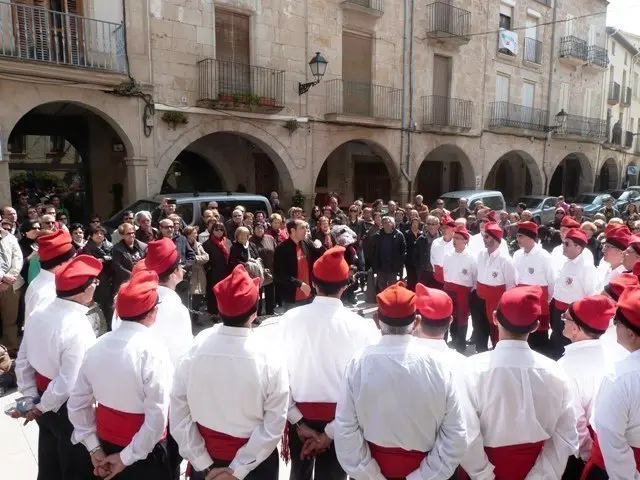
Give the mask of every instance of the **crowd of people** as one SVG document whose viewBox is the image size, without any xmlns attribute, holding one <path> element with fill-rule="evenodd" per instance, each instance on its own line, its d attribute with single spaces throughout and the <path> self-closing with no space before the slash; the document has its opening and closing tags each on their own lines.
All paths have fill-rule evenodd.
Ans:
<svg viewBox="0 0 640 480">
<path fill-rule="evenodd" d="M 573 205 L 559 205 L 552 223 L 538 226 L 530 212 L 519 206 L 518 218 L 461 200 L 457 208 L 448 212 L 440 199 L 429 209 L 419 194 L 413 204 L 376 201 L 370 207 L 357 200 L 343 213 L 335 196 L 325 208 L 314 207 L 308 217 L 296 206 L 285 212 L 248 212 L 239 204 L 225 220 L 211 203 L 197 226 L 185 225 L 170 198 L 155 212 L 126 212 L 122 224 L 111 238 L 95 216 L 88 228 L 41 218 L 18 221 L 16 208 L 4 208 L 0 232 L 0 258 L 3 341 L 11 356 L 17 351 L 15 370 L 22 398 L 8 414 L 39 424 L 39 478 L 178 479 L 182 460 L 187 459 L 192 480 L 277 480 L 280 454 L 291 463 L 291 480 L 402 479 L 640 479 L 640 283 L 640 237 L 632 214 L 623 220 L 606 210 L 587 221 Z M 107 313 L 110 331 L 98 338 L 85 317 L 94 301 Z M 377 308 L 372 321 L 348 309 L 358 288 L 372 298 Z M 261 313 L 271 314 L 281 306 L 276 336 L 253 330 Z M 206 309 L 219 323 L 193 336 L 194 312 Z M 24 303 L 24 332 L 20 343 L 18 322 L 5 321 L 5 312 L 19 311 L 20 296 Z"/>
</svg>

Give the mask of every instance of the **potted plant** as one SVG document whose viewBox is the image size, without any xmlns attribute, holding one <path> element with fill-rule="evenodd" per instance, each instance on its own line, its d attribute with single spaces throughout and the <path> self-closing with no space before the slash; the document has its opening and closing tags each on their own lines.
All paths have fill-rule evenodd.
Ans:
<svg viewBox="0 0 640 480">
<path fill-rule="evenodd" d="M 264 97 L 260 97 L 259 101 L 259 105 L 261 106 L 270 107 L 275 107 L 276 105 L 276 100 L 273 98 Z"/>
<path fill-rule="evenodd" d="M 290 135 L 294 133 L 300 126 L 299 122 L 295 118 L 286 121 L 284 126 L 290 133 Z"/>
<path fill-rule="evenodd" d="M 171 127 L 169 128 L 175 129 L 179 125 L 184 125 L 188 124 L 188 120 L 186 116 L 183 112 L 177 111 L 165 111 L 162 116 L 161 119 Z"/>
<path fill-rule="evenodd" d="M 304 208 L 305 204 L 305 198 L 301 191 L 298 189 L 296 189 L 294 194 L 292 198 L 292 206 L 302 208 Z"/>
<path fill-rule="evenodd" d="M 218 97 L 218 101 L 221 103 L 232 103 L 234 100 L 233 95 L 228 93 L 219 93 Z"/>
</svg>

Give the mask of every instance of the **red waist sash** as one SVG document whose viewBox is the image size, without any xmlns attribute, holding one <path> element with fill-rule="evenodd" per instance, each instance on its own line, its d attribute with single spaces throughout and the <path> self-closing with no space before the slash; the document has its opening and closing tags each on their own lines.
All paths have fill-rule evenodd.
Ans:
<svg viewBox="0 0 640 480">
<path fill-rule="evenodd" d="M 440 284 L 444 284 L 444 277 L 443 266 L 437 265 L 433 265 L 434 271 L 434 277 Z"/>
<path fill-rule="evenodd" d="M 606 471 L 604 459 L 598 442 L 597 435 L 590 428 L 591 435 L 593 438 L 593 443 L 591 455 L 586 464 L 580 480 L 584 480 L 588 478 L 589 474 L 593 468 L 598 468 L 604 471 Z M 636 466 L 636 470 L 640 470 L 640 448 L 631 447 L 633 452 Z"/>
<path fill-rule="evenodd" d="M 550 314 L 548 292 L 548 287 L 545 285 L 538 285 L 542 290 L 542 294 L 540 298 L 540 305 L 542 313 L 540 319 L 540 325 L 538 329 L 540 331 L 548 331 L 550 327 L 550 320 L 549 316 Z M 533 285 L 522 284 L 518 284 L 517 287 L 526 286 L 531 286 Z"/>
<path fill-rule="evenodd" d="M 564 302 L 562 302 L 554 298 L 553 300 L 555 308 L 561 312 L 562 313 L 566 312 L 569 306 L 569 304 Z"/>
<path fill-rule="evenodd" d="M 45 392 L 48 386 L 51 382 L 52 380 L 36 371 L 35 374 L 36 386 L 39 393 L 41 394 Z"/>
<path fill-rule="evenodd" d="M 491 321 L 493 317 L 493 313 L 496 309 L 498 305 L 502 295 L 506 290 L 506 285 L 488 285 L 478 282 L 476 287 L 478 296 L 485 301 L 487 318 Z"/>
<path fill-rule="evenodd" d="M 330 422 L 335 419 L 336 409 L 336 403 L 308 402 L 296 403 L 297 408 L 299 409 L 305 419 L 312 420 Z"/>
<path fill-rule="evenodd" d="M 524 480 L 531 470 L 543 448 L 544 441 L 497 447 L 485 447 L 485 451 L 490 462 L 494 467 L 495 480 Z"/>
<path fill-rule="evenodd" d="M 136 413 L 129 413 L 116 410 L 98 403 L 96 413 L 97 435 L 102 440 L 118 446 L 125 447 L 130 444 L 134 436 L 140 429 L 144 423 L 145 415 Z M 166 428 L 163 437 L 166 437 Z"/>
<path fill-rule="evenodd" d="M 235 437 L 219 432 L 210 429 L 199 424 L 197 424 L 198 430 L 204 440 L 207 451 L 212 458 L 212 459 L 230 462 L 236 457 L 237 451 L 247 443 L 249 439 Z"/>
<path fill-rule="evenodd" d="M 468 324 L 469 310 L 469 295 L 471 291 L 471 287 L 462 286 L 451 282 L 446 282 L 443 289 L 448 293 L 452 293 L 451 297 L 454 305 L 454 320 L 457 326 L 463 326 Z"/>
<path fill-rule="evenodd" d="M 422 460 L 427 457 L 428 452 L 423 452 L 412 450 L 405 450 L 401 448 L 389 447 L 384 447 L 368 442 L 372 457 L 379 465 L 382 475 L 387 478 L 404 478 L 419 467 Z"/>
</svg>

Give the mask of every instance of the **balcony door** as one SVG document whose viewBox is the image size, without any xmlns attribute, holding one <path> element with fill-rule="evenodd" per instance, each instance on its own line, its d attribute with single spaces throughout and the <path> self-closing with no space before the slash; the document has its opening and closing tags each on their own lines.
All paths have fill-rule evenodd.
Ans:
<svg viewBox="0 0 640 480">
<path fill-rule="evenodd" d="M 533 110 L 535 98 L 535 83 L 524 81 L 522 87 L 522 106 L 521 119 L 524 128 L 530 128 L 538 123 L 538 119 L 536 119 Z"/>
<path fill-rule="evenodd" d="M 372 84 L 372 66 L 373 42 L 371 37 L 343 31 L 342 46 L 343 98 L 343 113 L 367 116 L 374 116 L 374 88 Z"/>
<path fill-rule="evenodd" d="M 451 58 L 439 55 L 434 55 L 433 74 L 433 112 L 435 125 L 449 125 L 449 114 L 451 90 Z"/>
<path fill-rule="evenodd" d="M 219 95 L 225 95 L 240 96 L 252 94 L 250 68 L 250 17 L 245 15 L 215 8 L 216 59 L 215 66 L 216 70 L 215 74 Z"/>
</svg>

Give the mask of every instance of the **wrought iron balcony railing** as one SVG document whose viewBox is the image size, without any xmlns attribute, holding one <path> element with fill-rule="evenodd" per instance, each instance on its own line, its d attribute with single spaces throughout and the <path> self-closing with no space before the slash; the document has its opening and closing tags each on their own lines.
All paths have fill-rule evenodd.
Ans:
<svg viewBox="0 0 640 480">
<path fill-rule="evenodd" d="M 560 57 L 565 58 L 571 58 L 583 61 L 587 61 L 588 47 L 587 42 L 575 36 L 567 36 L 561 38 L 560 45 Z"/>
<path fill-rule="evenodd" d="M 126 72 L 125 44 L 126 38 L 124 24 L 102 21 L 25 4 L 0 1 L 0 56 L 23 60 L 44 62 L 54 64 L 88 68 L 122 73 Z"/>
<path fill-rule="evenodd" d="M 542 64 L 542 42 L 535 40 L 537 39 L 529 38 L 525 37 L 524 42 L 524 48 L 523 57 L 524 61 L 525 61 L 537 64 Z"/>
<path fill-rule="evenodd" d="M 384 12 L 384 0 L 345 0 L 344 3 L 349 4 L 355 5 L 379 12 L 381 13 Z"/>
<path fill-rule="evenodd" d="M 593 45 L 588 47 L 587 60 L 587 64 L 601 68 L 608 68 L 609 64 L 608 51 L 604 48 Z"/>
<path fill-rule="evenodd" d="M 616 82 L 610 82 L 609 86 L 608 99 L 608 103 L 613 105 L 617 104 L 620 100 L 620 93 L 621 91 L 620 84 Z"/>
<path fill-rule="evenodd" d="M 429 126 L 448 127 L 467 129 L 471 128 L 472 124 L 473 101 L 433 95 L 423 97 L 423 125 Z"/>
<path fill-rule="evenodd" d="M 603 140 L 606 138 L 607 124 L 606 120 L 595 118 L 586 117 L 574 115 L 567 115 L 565 124 L 556 132 L 560 134 L 571 135 L 599 140 Z"/>
<path fill-rule="evenodd" d="M 401 90 L 394 88 L 367 83 L 355 82 L 342 79 L 335 79 L 326 82 L 327 114 L 355 115 L 360 116 L 397 120 L 401 119 Z"/>
<path fill-rule="evenodd" d="M 633 146 L 634 136 L 633 132 L 629 131 L 625 131 L 625 140 L 624 147 L 627 149 L 631 149 Z"/>
<path fill-rule="evenodd" d="M 208 58 L 198 62 L 198 103 L 204 106 L 237 110 L 247 110 L 278 111 L 285 107 L 285 72 L 278 70 L 234 62 Z"/>
<path fill-rule="evenodd" d="M 527 130 L 539 131 L 543 132 L 547 130 L 546 124 L 548 111 L 505 102 L 493 102 L 491 105 L 490 119 L 489 128 L 511 128 Z"/>
<path fill-rule="evenodd" d="M 623 88 L 622 93 L 621 99 L 620 101 L 622 105 L 628 106 L 631 104 L 632 98 L 632 88 L 630 87 L 625 87 L 627 88 Z"/>
<path fill-rule="evenodd" d="M 471 12 L 453 6 L 447 3 L 441 2 L 436 2 L 426 6 L 428 19 L 427 30 L 427 35 L 430 37 L 444 38 L 451 37 L 457 37 L 465 39 L 469 38 L 471 19 Z"/>
</svg>

